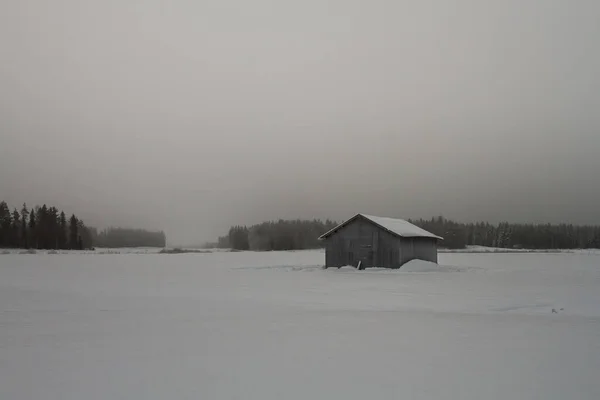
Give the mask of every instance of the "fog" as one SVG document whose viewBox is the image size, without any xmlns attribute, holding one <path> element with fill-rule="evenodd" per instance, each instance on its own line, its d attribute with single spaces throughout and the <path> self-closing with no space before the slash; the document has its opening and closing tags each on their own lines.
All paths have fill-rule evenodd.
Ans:
<svg viewBox="0 0 600 400">
<path fill-rule="evenodd" d="M 593 1 L 442 1 L 256 1 L 4 0 L 0 5 L 0 197 L 13 205 L 50 203 L 81 216 L 88 225 L 101 227 L 112 225 L 164 229 L 170 243 L 196 243 L 224 234 L 232 223 L 249 224 L 277 218 L 344 218 L 358 212 L 409 218 L 442 215 L 460 220 L 600 223 L 600 111 L 600 3 Z"/>
</svg>

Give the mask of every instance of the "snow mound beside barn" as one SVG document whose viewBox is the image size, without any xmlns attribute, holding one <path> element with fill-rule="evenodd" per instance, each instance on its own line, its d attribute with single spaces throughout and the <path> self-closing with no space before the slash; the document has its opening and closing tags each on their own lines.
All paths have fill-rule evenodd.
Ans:
<svg viewBox="0 0 600 400">
<path fill-rule="evenodd" d="M 434 272 L 442 270 L 439 265 L 435 263 L 428 261 L 415 259 L 408 262 L 401 266 L 400 271 L 405 272 Z"/>
</svg>

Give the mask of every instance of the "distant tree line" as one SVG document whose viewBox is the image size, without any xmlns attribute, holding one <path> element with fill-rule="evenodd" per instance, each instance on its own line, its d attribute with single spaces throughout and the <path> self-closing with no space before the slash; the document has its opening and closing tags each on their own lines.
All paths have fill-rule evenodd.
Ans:
<svg viewBox="0 0 600 400">
<path fill-rule="evenodd" d="M 0 248 L 53 249 L 82 249 L 92 247 L 92 234 L 89 228 L 78 218 L 74 214 L 69 217 L 63 212 L 54 207 L 45 205 L 33 207 L 30 211 L 25 203 L 19 212 L 16 208 L 11 212 L 6 201 L 0 201 Z"/>
<path fill-rule="evenodd" d="M 504 248 L 547 249 L 600 248 L 600 226 L 563 224 L 522 224 L 505 222 L 495 225 L 484 222 L 464 224 L 440 217 L 430 219 L 408 220 L 414 224 L 445 239 L 440 245 L 449 248 L 463 248 L 469 245 L 475 245 Z"/>
<path fill-rule="evenodd" d="M 100 247 L 110 247 L 114 248 L 129 247 L 166 247 L 166 236 L 164 232 L 160 231 L 149 231 L 141 229 L 119 228 L 109 228 L 97 233 L 93 239 L 95 246 Z"/>
<path fill-rule="evenodd" d="M 266 222 L 248 227 L 244 226 L 235 226 L 231 227 L 227 235 L 218 238 L 216 245 L 221 248 L 230 248 L 238 250 L 268 251 L 275 250 L 293 250 L 310 249 L 322 247 L 322 243 L 317 239 L 320 235 L 337 226 L 336 222 L 328 220 L 324 221 L 318 220 L 282 220 L 276 221 Z"/>
<path fill-rule="evenodd" d="M 524 224 L 504 222 L 496 225 L 485 222 L 471 223 L 460 223 L 440 216 L 429 219 L 408 220 L 414 224 L 445 239 L 441 243 L 442 247 L 458 249 L 471 245 L 491 247 L 522 249 L 555 249 L 600 248 L 600 226 L 564 224 Z M 257 251 L 309 249 L 323 247 L 318 237 L 338 225 L 335 221 L 305 220 L 280 220 L 249 226 L 232 226 L 226 236 L 219 237 L 217 243 L 210 244 L 222 248 L 230 248 L 238 250 L 253 250 Z"/>
<path fill-rule="evenodd" d="M 12 212 L 5 201 L 0 201 L 0 248 L 51 249 L 61 250 L 74 249 L 89 249 L 95 246 L 102 247 L 166 247 L 166 237 L 164 232 L 153 232 L 140 229 L 110 228 L 98 233 L 97 229 L 85 225 L 83 221 L 74 215 L 68 216 L 63 212 L 52 206 L 37 206 L 30 209 L 24 203 L 20 211 L 15 208 Z"/>
</svg>

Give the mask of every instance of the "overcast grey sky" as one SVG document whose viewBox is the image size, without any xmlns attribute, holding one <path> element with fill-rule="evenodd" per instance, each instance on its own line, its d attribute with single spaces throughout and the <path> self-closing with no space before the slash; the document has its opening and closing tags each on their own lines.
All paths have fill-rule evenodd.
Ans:
<svg viewBox="0 0 600 400">
<path fill-rule="evenodd" d="M 600 223 L 600 1 L 529 0 L 478 1 L 226 0 L 1 0 L 0 5 L 0 197 L 15 207 L 23 202 L 50 203 L 80 215 L 89 224 L 134 226 L 165 229 L 171 243 L 186 243 L 214 238 L 234 223 L 248 224 L 276 218 L 344 218 L 358 212 L 410 218 L 443 214 L 454 219 Z"/>
</svg>

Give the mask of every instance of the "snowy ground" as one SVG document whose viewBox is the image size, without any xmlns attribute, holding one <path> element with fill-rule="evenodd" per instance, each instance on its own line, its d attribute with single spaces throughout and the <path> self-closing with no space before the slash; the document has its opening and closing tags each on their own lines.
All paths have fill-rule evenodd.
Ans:
<svg viewBox="0 0 600 400">
<path fill-rule="evenodd" d="M 439 248 L 438 253 L 567 253 L 590 254 L 600 254 L 600 249 L 527 249 L 509 248 L 489 247 L 472 245 L 462 249 L 451 249 Z"/>
<path fill-rule="evenodd" d="M 0 399 L 262 399 L 576 399 L 600 399 L 600 254 L 593 252 L 542 254 L 440 254 L 441 269 L 434 272 L 409 272 L 382 270 L 322 270 L 323 251 L 162 255 L 132 251 L 127 254 L 0 254 Z"/>
</svg>

